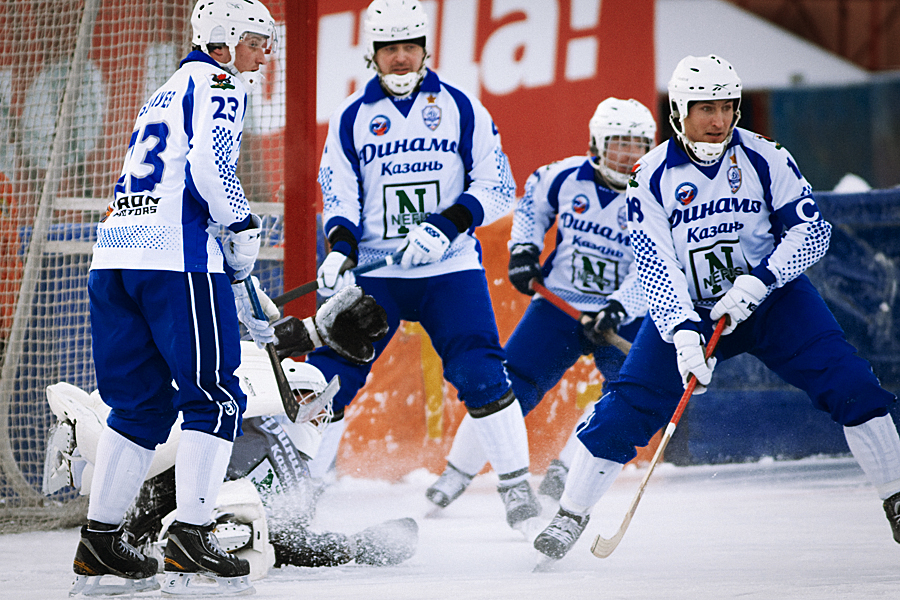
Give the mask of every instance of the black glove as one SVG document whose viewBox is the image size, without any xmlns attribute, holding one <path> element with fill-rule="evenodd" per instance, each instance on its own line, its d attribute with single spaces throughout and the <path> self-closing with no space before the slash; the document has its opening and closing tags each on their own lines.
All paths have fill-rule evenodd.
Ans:
<svg viewBox="0 0 900 600">
<path fill-rule="evenodd" d="M 604 335 L 607 330 L 611 330 L 616 333 L 622 321 L 627 317 L 627 313 L 621 304 L 615 300 L 610 300 L 597 314 L 594 319 L 584 324 L 583 329 L 585 335 L 591 343 L 599 346 L 608 344 Z"/>
<path fill-rule="evenodd" d="M 323 342 L 344 358 L 359 364 L 364 364 L 373 360 L 375 354 L 373 342 L 380 340 L 385 336 L 389 329 L 386 312 L 371 296 L 365 295 L 360 287 L 354 285 L 343 288 L 320 307 L 314 319 L 316 329 Z"/>
<path fill-rule="evenodd" d="M 543 277 L 540 262 L 540 250 L 533 244 L 515 244 L 511 250 L 508 272 L 509 280 L 519 292 L 531 296 L 535 293 L 529 286 L 531 280 L 536 279 L 543 284 Z"/>
<path fill-rule="evenodd" d="M 300 319 L 293 316 L 287 316 L 278 320 L 273 323 L 276 339 L 275 346 L 277 354 L 280 359 L 296 356 L 304 355 L 315 349 L 315 345 L 310 336 L 309 332 Z"/>
</svg>

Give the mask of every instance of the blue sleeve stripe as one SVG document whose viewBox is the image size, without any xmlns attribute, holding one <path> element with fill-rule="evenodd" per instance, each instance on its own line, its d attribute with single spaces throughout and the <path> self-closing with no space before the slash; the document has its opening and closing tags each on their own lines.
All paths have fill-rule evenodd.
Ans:
<svg viewBox="0 0 900 600">
<path fill-rule="evenodd" d="M 559 213 L 559 191 L 566 178 L 578 169 L 574 167 L 562 171 L 552 182 L 547 195 L 548 202 L 555 212 Z"/>
<path fill-rule="evenodd" d="M 355 147 L 354 128 L 358 113 L 363 102 L 361 98 L 349 106 L 341 116 L 339 130 L 339 139 L 343 153 L 353 169 L 360 185 L 360 198 L 364 197 L 362 193 L 362 176 L 360 168 L 358 155 Z"/>
<path fill-rule="evenodd" d="M 468 97 L 459 90 L 443 83 L 443 87 L 448 91 L 455 102 L 459 112 L 460 134 L 458 147 L 458 151 L 463 162 L 464 170 L 466 174 L 466 189 L 471 181 L 470 173 L 474 165 L 472 151 L 473 151 L 475 120 L 474 109 Z"/>
<path fill-rule="evenodd" d="M 193 79 L 189 78 L 188 81 L 188 86 L 182 101 L 182 105 L 184 126 L 188 143 L 189 145 L 193 137 L 193 123 L 194 101 L 193 93 L 194 91 L 194 84 Z"/>
<path fill-rule="evenodd" d="M 768 162 L 758 153 L 746 146 L 742 147 L 756 173 L 761 185 L 763 189 L 763 197 L 767 204 L 771 213 L 773 210 L 772 202 L 773 200 L 771 175 Z"/>
<path fill-rule="evenodd" d="M 649 183 L 649 190 L 660 206 L 665 206 L 664 204 L 660 187 L 660 183 L 662 175 L 666 167 L 666 161 L 664 160 L 659 166 L 655 172 L 651 175 Z"/>
</svg>

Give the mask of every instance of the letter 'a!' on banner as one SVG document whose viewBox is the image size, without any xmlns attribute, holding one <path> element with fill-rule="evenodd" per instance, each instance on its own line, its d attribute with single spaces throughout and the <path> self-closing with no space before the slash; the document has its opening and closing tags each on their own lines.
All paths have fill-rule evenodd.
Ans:
<svg viewBox="0 0 900 600">
<path fill-rule="evenodd" d="M 587 154 L 589 142 L 588 123 L 599 102 L 608 97 L 635 98 L 655 113 L 654 0 L 421 0 L 429 16 L 428 63 L 444 81 L 479 98 L 491 114 L 500 133 L 521 197 L 525 180 L 538 167 L 569 156 Z M 441 378 L 440 362 L 421 327 L 403 325 L 374 367 L 370 379 L 347 410 L 348 427 L 338 454 L 338 471 L 343 474 L 397 479 L 422 466 L 437 474 L 443 469 L 452 439 L 465 410 L 454 389 Z M 330 114 L 351 92 L 361 89 L 374 74 L 362 60 L 366 50 L 360 31 L 368 0 L 334 0 L 320 4 L 317 55 L 317 151 L 321 155 Z M 581 414 L 583 403 L 603 379 L 590 362 L 579 361 L 528 417 L 532 472 L 543 473 L 551 458 L 556 458 Z M 515 291 L 506 278 L 511 217 L 477 230 L 502 344 L 506 341 L 531 299 Z M 405 235 L 410 224 L 397 222 L 397 236 Z M 410 205 L 418 211 L 416 197 L 407 194 Z M 647 451 L 639 451 L 638 461 L 648 460 Z M 309 249 L 285 249 L 289 256 Z M 553 246 L 551 229 L 547 251 Z"/>
</svg>

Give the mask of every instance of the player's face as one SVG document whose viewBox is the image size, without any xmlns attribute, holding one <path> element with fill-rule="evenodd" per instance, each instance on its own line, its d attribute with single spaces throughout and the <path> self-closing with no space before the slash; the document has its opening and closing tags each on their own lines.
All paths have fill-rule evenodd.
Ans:
<svg viewBox="0 0 900 600">
<path fill-rule="evenodd" d="M 689 109 L 688 115 L 684 120 L 684 133 L 691 142 L 716 143 L 724 142 L 730 132 L 734 116 L 734 102 L 731 98 L 722 100 L 702 101 L 692 104 Z"/>
<path fill-rule="evenodd" d="M 268 40 L 265 36 L 249 33 L 245 33 L 235 48 L 235 54 L 234 67 L 239 72 L 257 71 L 266 61 L 266 57 L 268 45 Z"/>
<path fill-rule="evenodd" d="M 425 56 L 425 50 L 421 45 L 410 43 L 398 43 L 382 47 L 377 50 L 374 57 L 375 62 L 381 74 L 386 75 L 390 74 L 403 75 L 412 72 L 417 72 L 422 66 Z"/>
<path fill-rule="evenodd" d="M 622 174 L 629 174 L 635 164 L 649 149 L 649 145 L 645 137 L 633 136 L 621 136 L 617 135 L 608 137 L 606 145 L 605 160 L 608 167 Z"/>
</svg>

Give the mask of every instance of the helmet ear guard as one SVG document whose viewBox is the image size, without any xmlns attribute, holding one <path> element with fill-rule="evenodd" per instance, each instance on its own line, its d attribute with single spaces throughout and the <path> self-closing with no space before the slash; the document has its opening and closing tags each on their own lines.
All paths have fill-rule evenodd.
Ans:
<svg viewBox="0 0 900 600">
<path fill-rule="evenodd" d="M 651 149 L 655 141 L 656 123 L 651 111 L 635 99 L 623 100 L 616 98 L 607 98 L 599 104 L 589 123 L 591 153 L 598 158 L 591 163 L 594 167 L 612 187 L 620 190 L 626 187 L 634 162 Z M 615 154 L 608 152 L 611 140 L 617 144 L 618 150 Z"/>
<path fill-rule="evenodd" d="M 668 84 L 668 92 L 671 111 L 669 119 L 678 140 L 688 149 L 692 159 L 703 165 L 712 164 L 720 158 L 730 142 L 733 130 L 740 118 L 740 104 L 742 89 L 742 83 L 731 64 L 727 61 L 715 55 L 703 57 L 687 56 L 678 63 Z M 725 140 L 719 143 L 695 142 L 688 139 L 684 132 L 683 123 L 693 102 L 729 99 L 734 100 L 734 116 L 729 134 Z"/>
</svg>

